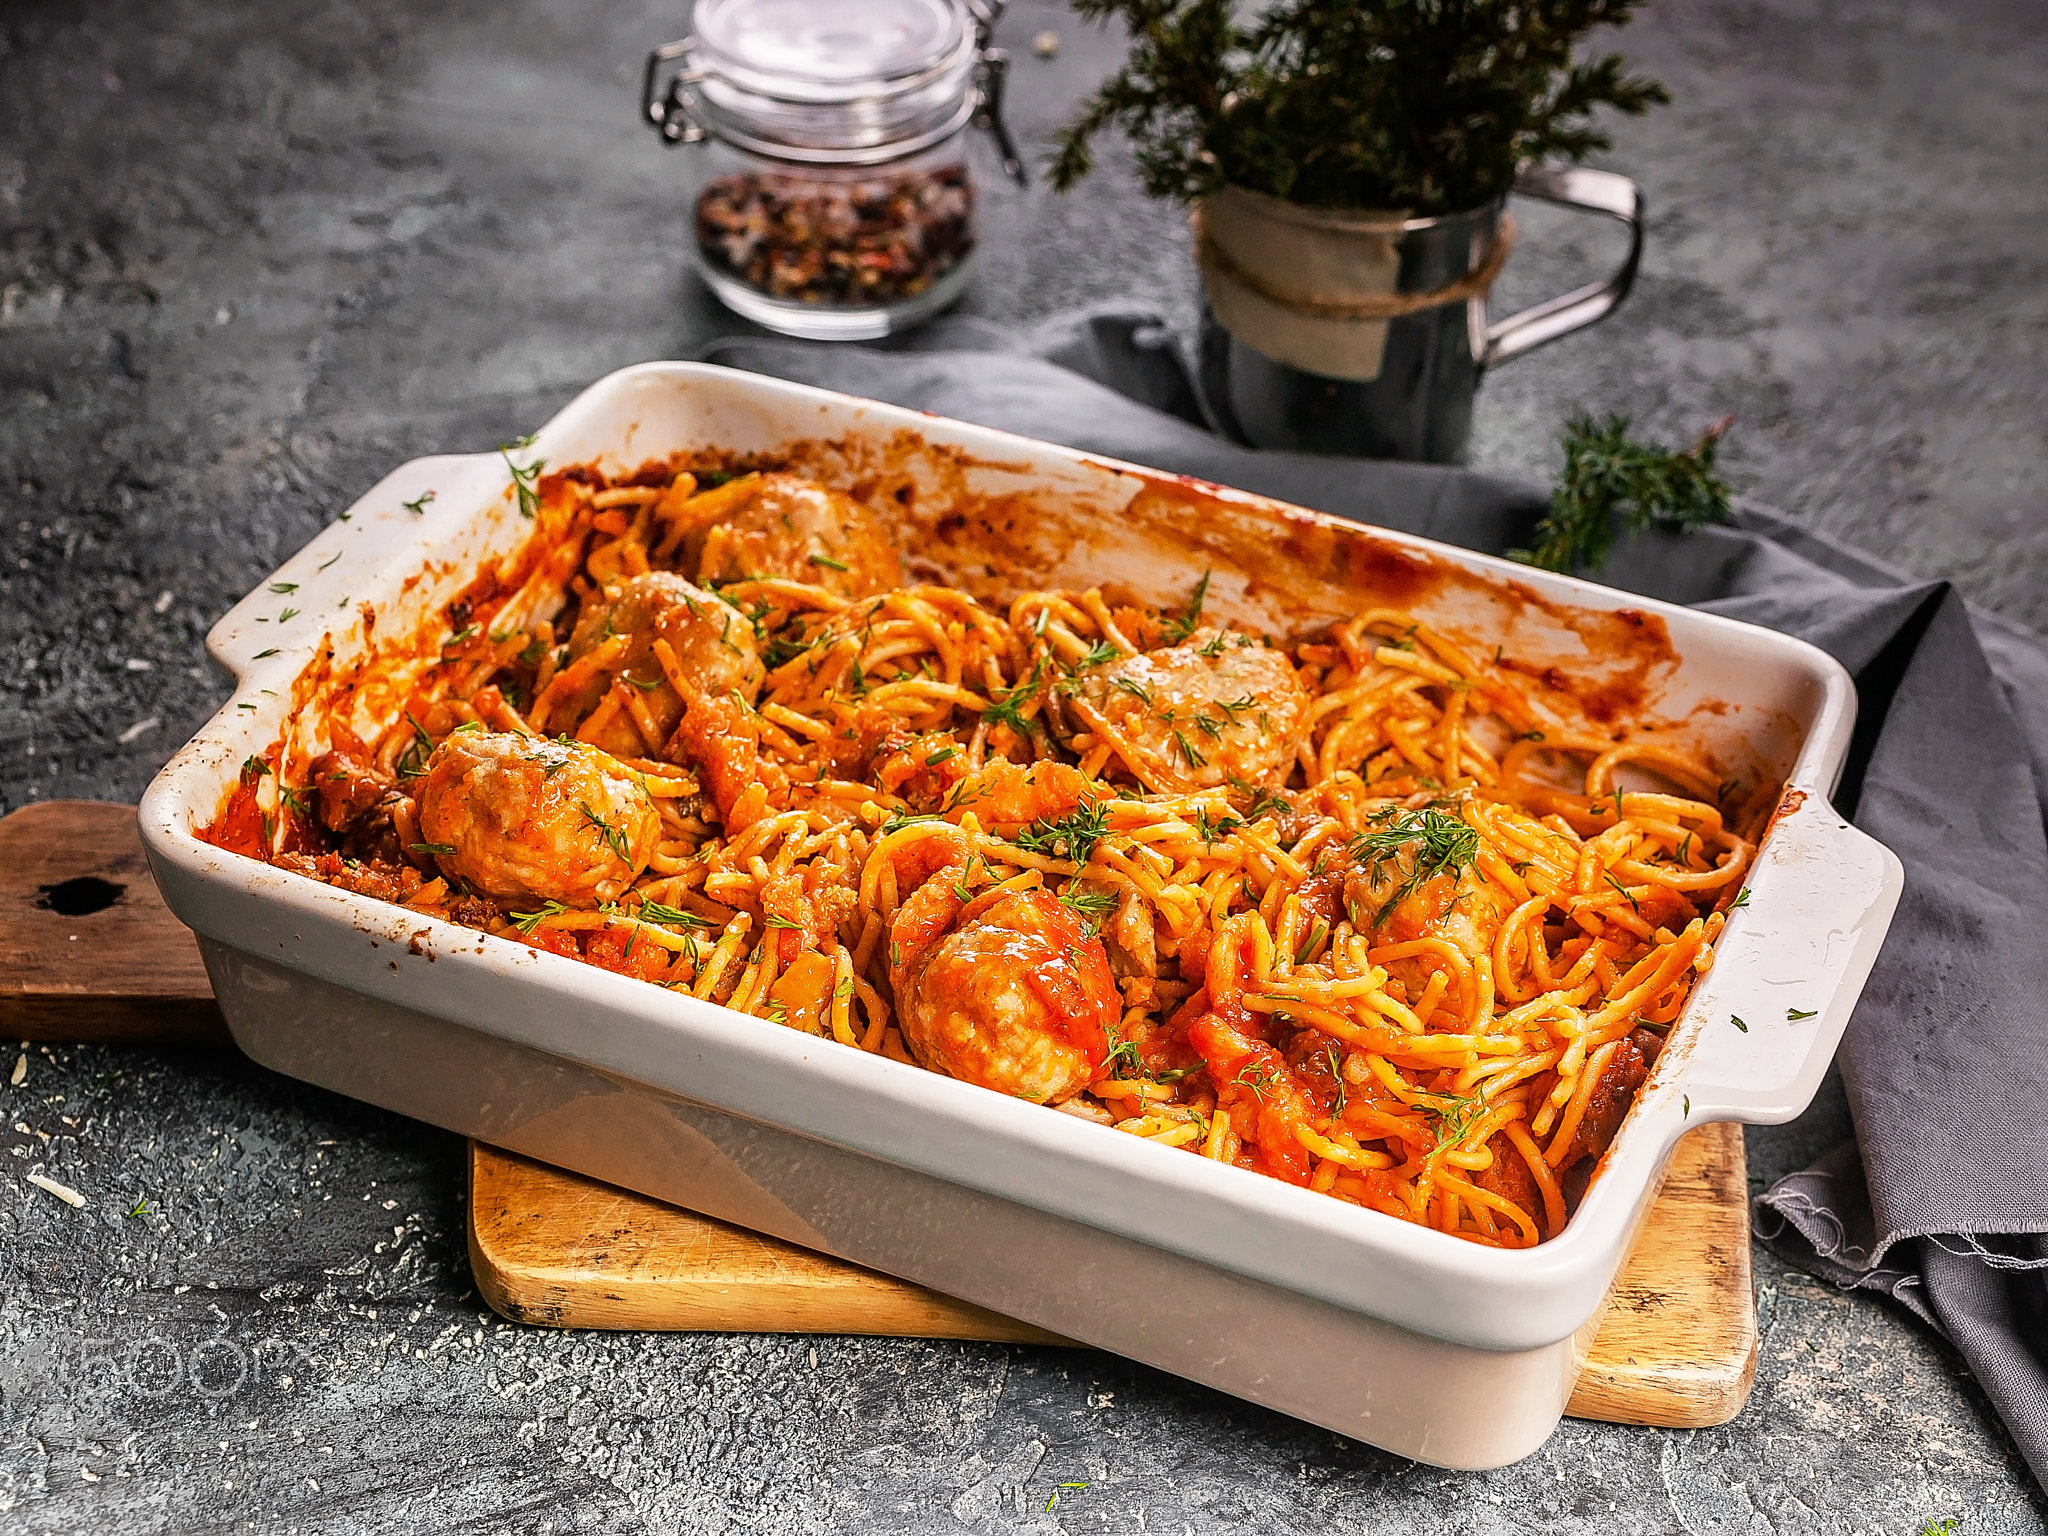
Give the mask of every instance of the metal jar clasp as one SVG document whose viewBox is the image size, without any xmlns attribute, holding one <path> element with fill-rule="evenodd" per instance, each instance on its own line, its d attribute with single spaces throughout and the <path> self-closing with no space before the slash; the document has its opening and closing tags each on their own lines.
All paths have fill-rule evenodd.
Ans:
<svg viewBox="0 0 2048 1536">
<path fill-rule="evenodd" d="M 707 72 L 690 68 L 679 69 L 668 80 L 665 92 L 656 96 L 664 68 L 680 59 L 687 59 L 696 49 L 695 35 L 654 48 L 648 56 L 643 77 L 642 115 L 668 144 L 701 142 L 708 133 L 689 113 L 684 94 L 687 87 L 702 82 Z"/>
</svg>

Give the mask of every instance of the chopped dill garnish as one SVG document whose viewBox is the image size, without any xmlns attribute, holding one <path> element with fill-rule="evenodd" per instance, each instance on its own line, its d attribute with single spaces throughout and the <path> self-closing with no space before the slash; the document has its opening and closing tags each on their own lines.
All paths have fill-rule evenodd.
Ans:
<svg viewBox="0 0 2048 1536">
<path fill-rule="evenodd" d="M 436 498 L 436 491 L 428 489 L 415 499 L 401 502 L 404 509 L 415 514 L 422 514 L 425 507 L 433 502 Z"/>
<path fill-rule="evenodd" d="M 403 716 L 412 729 L 415 737 L 397 761 L 396 770 L 399 777 L 404 778 L 418 777 L 425 774 L 427 761 L 434 749 L 434 744 L 422 725 L 408 709 Z"/>
<path fill-rule="evenodd" d="M 1123 654 L 1116 645 L 1109 641 L 1104 640 L 1096 643 L 1087 653 L 1074 663 L 1073 670 L 1077 671 L 1090 669 L 1119 658 Z"/>
<path fill-rule="evenodd" d="M 642 902 L 634 915 L 641 921 L 657 925 L 704 929 L 710 926 L 708 920 L 693 912 L 657 902 Z"/>
<path fill-rule="evenodd" d="M 1213 659 L 1222 653 L 1229 635 L 1228 630 L 1219 630 L 1210 641 L 1197 648 L 1197 653 L 1203 657 Z"/>
<path fill-rule="evenodd" d="M 1291 812 L 1294 808 L 1293 804 L 1282 795 L 1274 792 L 1264 792 L 1256 795 L 1245 814 L 1245 820 L 1252 821 L 1276 812 Z"/>
<path fill-rule="evenodd" d="M 809 563 L 843 573 L 847 572 L 851 569 L 847 564 L 833 557 L 817 552 L 812 552 L 807 557 Z"/>
<path fill-rule="evenodd" d="M 1607 873 L 1603 876 L 1607 884 L 1623 897 L 1634 911 L 1640 914 L 1640 907 L 1638 901 L 1618 879 L 1612 873 Z"/>
<path fill-rule="evenodd" d="M 1212 822 L 1206 808 L 1198 808 L 1195 814 L 1194 823 L 1197 833 L 1205 847 L 1213 846 L 1216 839 L 1241 825 L 1237 818 L 1228 814 Z"/>
<path fill-rule="evenodd" d="M 1449 816 L 1432 806 L 1419 810 L 1387 809 L 1370 818 L 1376 829 L 1352 840 L 1351 853 L 1365 860 L 1368 878 L 1376 881 L 1388 863 L 1396 863 L 1403 849 L 1415 848 L 1411 870 L 1373 917 L 1371 927 L 1378 928 L 1397 906 L 1438 875 L 1456 875 L 1476 862 L 1479 850 L 1478 831 L 1458 817 Z"/>
<path fill-rule="evenodd" d="M 765 913 L 764 918 L 764 926 L 768 928 L 794 930 L 801 930 L 801 924 L 774 913 Z"/>
<path fill-rule="evenodd" d="M 1135 1043 L 1127 1039 L 1119 1039 L 1106 1055 L 1099 1071 L 1119 1080 L 1142 1074 L 1142 1064 L 1138 1056 Z"/>
<path fill-rule="evenodd" d="M 1297 966 L 1306 964 L 1318 951 L 1328 934 L 1329 926 L 1325 919 L 1317 918 L 1294 956 L 1294 962 Z"/>
<path fill-rule="evenodd" d="M 1194 748 L 1183 731 L 1176 729 L 1172 735 L 1180 753 L 1190 768 L 1200 768 L 1206 766 L 1206 758 Z"/>
<path fill-rule="evenodd" d="M 1747 907 L 1749 903 L 1750 889 L 1745 886 L 1739 892 L 1736 898 L 1731 904 L 1730 910 L 1742 909 Z"/>
<path fill-rule="evenodd" d="M 1112 686 L 1138 699 L 1149 707 L 1152 702 L 1152 695 L 1149 687 L 1136 679 L 1125 677 L 1118 677 L 1112 680 Z"/>
<path fill-rule="evenodd" d="M 1468 1096 L 1432 1095 L 1418 1097 L 1416 1103 L 1438 1116 L 1438 1138 L 1434 1152 L 1463 1142 L 1472 1129 L 1487 1113 L 1491 1107 L 1480 1092 Z"/>
<path fill-rule="evenodd" d="M 1813 1010 L 1804 1010 L 1796 1008 L 1787 1008 L 1787 1021 L 1792 1022 L 1800 1022 L 1816 1017 L 1817 1013 Z"/>
<path fill-rule="evenodd" d="M 1117 905 L 1119 899 L 1115 892 L 1086 890 L 1070 883 L 1058 896 L 1059 901 L 1082 916 L 1092 934 L 1096 930 L 1097 920 L 1105 916 Z"/>
<path fill-rule="evenodd" d="M 1026 679 L 994 701 L 980 716 L 984 723 L 1006 725 L 1020 737 L 1029 738 L 1032 734 L 1032 724 L 1023 713 L 1023 707 L 1038 691 L 1046 666 L 1045 658 L 1041 656 Z"/>
<path fill-rule="evenodd" d="M 1266 1090 L 1272 1087 L 1277 1075 L 1271 1066 L 1260 1062 L 1246 1064 L 1232 1079 L 1230 1083 L 1247 1089 L 1263 1103 Z"/>
<path fill-rule="evenodd" d="M 1040 819 L 1018 833 L 1014 840 L 1021 849 L 1044 857 L 1068 859 L 1078 865 L 1086 865 L 1096 845 L 1107 833 L 1108 815 L 1104 801 L 1086 802 L 1063 818 Z"/>
<path fill-rule="evenodd" d="M 1327 1047 L 1325 1053 L 1332 1079 L 1336 1086 L 1337 1096 L 1330 1112 L 1331 1121 L 1340 1120 L 1346 1107 L 1348 1095 L 1346 1083 L 1334 1047 Z"/>
<path fill-rule="evenodd" d="M 512 463 L 511 453 L 531 446 L 535 438 L 530 434 L 500 447 L 499 451 L 507 466 L 512 478 L 517 496 L 518 509 L 521 516 L 530 519 L 536 516 L 540 501 L 537 483 L 539 476 L 547 461 L 540 458 L 523 467 Z"/>
<path fill-rule="evenodd" d="M 242 766 L 242 771 L 245 775 L 253 773 L 259 778 L 269 774 L 273 771 L 268 763 L 259 757 L 252 755 L 246 758 Z"/>
<path fill-rule="evenodd" d="M 623 830 L 613 826 L 586 802 L 579 802 L 578 808 L 588 824 L 599 833 L 601 839 L 620 861 L 629 865 L 633 862 L 629 846 Z"/>
<path fill-rule="evenodd" d="M 791 625 L 787 633 L 780 633 L 770 640 L 761 657 L 764 668 L 772 672 L 821 646 L 827 638 L 823 631 L 807 639 L 803 637 L 801 621 Z"/>
<path fill-rule="evenodd" d="M 948 746 L 937 749 L 924 759 L 924 766 L 929 767 L 937 766 L 959 755 L 960 749 L 956 746 Z"/>
<path fill-rule="evenodd" d="M 1193 633 L 1199 622 L 1210 583 L 1212 572 L 1206 570 L 1195 587 L 1187 606 L 1181 615 L 1162 624 L 1162 632 L 1169 644 L 1178 644 L 1184 641 Z"/>
<path fill-rule="evenodd" d="M 522 934 L 530 935 L 542 921 L 566 913 L 570 909 L 561 902 L 550 899 L 544 902 L 539 910 L 529 913 L 513 912 L 511 915 L 517 927 Z"/>
</svg>

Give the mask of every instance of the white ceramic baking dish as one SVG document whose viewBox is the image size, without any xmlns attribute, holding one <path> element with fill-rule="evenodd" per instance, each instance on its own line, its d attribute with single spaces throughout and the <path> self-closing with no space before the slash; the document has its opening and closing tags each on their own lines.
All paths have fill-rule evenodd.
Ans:
<svg viewBox="0 0 2048 1536">
<path fill-rule="evenodd" d="M 1845 671 L 1815 648 L 1764 630 L 960 423 L 709 366 L 650 363 L 598 382 L 540 431 L 529 455 L 622 470 L 680 449 L 841 441 L 813 462 L 853 483 L 885 461 L 905 484 L 903 541 L 913 566 L 967 583 L 985 578 L 974 551 L 996 542 L 1046 580 L 1121 582 L 1170 602 L 1213 565 L 1212 610 L 1285 631 L 1389 598 L 1540 673 L 1546 662 L 1615 685 L 1630 725 L 1665 723 L 1783 799 L 1711 972 L 1700 984 L 1577 1214 L 1560 1236 L 1529 1252 L 1490 1249 L 497 938 L 437 922 L 215 849 L 192 834 L 215 815 L 246 756 L 280 739 L 325 645 L 345 664 L 373 639 L 443 633 L 442 604 L 528 536 L 501 456 L 427 458 L 400 467 L 216 625 L 208 648 L 239 682 L 235 697 L 165 769 L 142 801 L 141 828 L 163 896 L 198 934 L 224 1016 L 243 1050 L 274 1069 L 454 1130 L 921 1283 L 1415 1458 L 1457 1468 L 1501 1466 L 1537 1449 L 1557 1423 L 1616 1273 L 1677 1136 L 1705 1120 L 1783 1121 L 1810 1101 L 1870 968 L 1901 889 L 1898 861 L 1827 805 L 1849 744 L 1855 695 Z M 1605 655 L 1601 636 L 1669 634 L 1668 647 Z"/>
</svg>

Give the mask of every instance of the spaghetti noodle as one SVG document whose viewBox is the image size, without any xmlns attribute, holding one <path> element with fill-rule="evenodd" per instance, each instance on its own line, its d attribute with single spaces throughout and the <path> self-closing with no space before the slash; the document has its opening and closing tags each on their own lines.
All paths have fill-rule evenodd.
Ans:
<svg viewBox="0 0 2048 1536">
<path fill-rule="evenodd" d="M 1205 577 L 1177 609 L 1157 610 L 1091 591 L 1020 591 L 1001 612 L 952 587 L 906 584 L 883 527 L 860 502 L 790 474 L 643 473 L 617 483 L 584 468 L 539 481 L 535 558 L 516 590 L 480 589 L 451 608 L 452 632 L 393 719 L 364 739 L 335 715 L 316 761 L 252 757 L 209 838 L 298 872 L 873 1053 L 908 1061 L 1482 1244 L 1525 1248 L 1561 1230 L 1717 941 L 1753 849 L 1724 819 L 1713 768 L 1669 744 L 1582 734 L 1541 713 L 1507 671 L 1403 612 L 1378 608 L 1288 644 L 1208 616 Z"/>
</svg>

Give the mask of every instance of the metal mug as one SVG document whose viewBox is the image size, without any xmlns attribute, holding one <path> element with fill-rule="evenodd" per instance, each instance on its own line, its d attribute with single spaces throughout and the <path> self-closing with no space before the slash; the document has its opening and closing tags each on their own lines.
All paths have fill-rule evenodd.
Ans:
<svg viewBox="0 0 2048 1536">
<path fill-rule="evenodd" d="M 1612 276 L 1489 325 L 1485 294 L 1388 320 L 1380 373 L 1370 381 L 1332 378 L 1271 359 L 1231 334 L 1205 303 L 1197 374 L 1203 405 L 1215 429 L 1251 447 L 1388 459 L 1453 463 L 1467 445 L 1477 387 L 1487 369 L 1597 321 L 1613 311 L 1631 291 L 1642 249 L 1642 197 L 1634 182 L 1617 174 L 1580 167 L 1525 167 L 1513 187 L 1520 194 L 1614 218 L 1629 228 L 1628 256 Z M 1505 205 L 1505 197 L 1468 212 L 1403 221 L 1393 243 L 1399 259 L 1396 294 L 1436 292 L 1469 276 L 1490 252 Z"/>
</svg>

